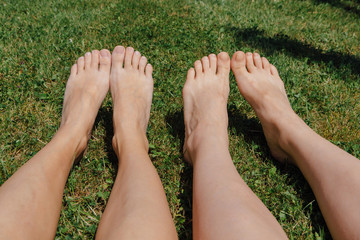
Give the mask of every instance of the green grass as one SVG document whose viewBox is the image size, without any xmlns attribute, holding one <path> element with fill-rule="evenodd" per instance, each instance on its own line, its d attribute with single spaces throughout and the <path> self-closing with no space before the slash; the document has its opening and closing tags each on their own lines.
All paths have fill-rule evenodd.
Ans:
<svg viewBox="0 0 360 240">
<path fill-rule="evenodd" d="M 41 1 L 5 0 L 0 3 L 0 134 L 0 184 L 4 183 L 18 168 L 49 142 L 59 126 L 65 85 L 71 66 L 79 56 L 92 49 L 113 48 L 117 45 L 132 46 L 146 56 L 154 67 L 155 84 L 151 118 L 148 130 L 150 153 L 164 186 L 180 239 L 192 239 L 191 223 L 192 169 L 183 162 L 181 151 L 183 139 L 182 104 L 181 90 L 184 83 L 187 69 L 191 67 L 194 61 L 205 55 L 226 51 L 231 55 L 237 50 L 256 51 L 265 56 L 277 67 L 284 82 L 293 108 L 315 131 L 355 156 L 360 157 L 360 125 L 358 116 L 360 111 L 360 4 L 356 1 L 313 0 L 269 1 L 204 0 L 200 1 L 181 0 L 177 1 L 68 1 Z M 231 76 L 231 90 L 229 102 L 229 115 L 230 151 L 238 171 L 251 188 L 276 217 L 291 239 L 329 239 L 330 236 L 311 190 L 299 171 L 292 167 L 278 164 L 271 157 L 258 121 L 250 107 L 238 92 L 233 76 Z M 116 159 L 112 151 L 110 141 L 112 133 L 112 104 L 109 95 L 100 110 L 86 156 L 71 172 L 66 186 L 56 239 L 90 239 L 94 236 L 101 214 L 105 207 L 115 177 Z"/>
</svg>

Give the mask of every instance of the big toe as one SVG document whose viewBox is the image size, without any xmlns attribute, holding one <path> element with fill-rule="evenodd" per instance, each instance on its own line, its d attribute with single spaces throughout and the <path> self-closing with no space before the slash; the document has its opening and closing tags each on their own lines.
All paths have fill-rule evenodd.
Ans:
<svg viewBox="0 0 360 240">
<path fill-rule="evenodd" d="M 109 72 L 110 72 L 111 60 L 111 53 L 106 49 L 102 49 L 100 52 L 100 71 Z"/>
<path fill-rule="evenodd" d="M 246 62 L 245 53 L 241 51 L 237 51 L 233 56 L 231 60 L 231 68 L 233 72 L 235 75 L 236 76 L 241 73 L 246 71 Z"/>
<path fill-rule="evenodd" d="M 112 67 L 115 68 L 122 68 L 123 66 L 124 59 L 125 53 L 125 48 L 122 46 L 116 46 L 113 51 L 112 56 Z"/>
<path fill-rule="evenodd" d="M 217 73 L 223 75 L 228 75 L 230 71 L 230 58 L 227 52 L 222 52 L 218 54 L 218 60 Z"/>
</svg>

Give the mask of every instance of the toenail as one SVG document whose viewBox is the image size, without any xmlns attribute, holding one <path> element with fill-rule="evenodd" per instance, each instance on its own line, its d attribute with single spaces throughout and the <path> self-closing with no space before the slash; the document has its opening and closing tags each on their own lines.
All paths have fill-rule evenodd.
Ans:
<svg viewBox="0 0 360 240">
<path fill-rule="evenodd" d="M 133 54 L 140 55 L 140 52 L 139 51 L 135 51 L 135 53 Z"/>
<path fill-rule="evenodd" d="M 241 54 L 237 54 L 235 59 L 238 61 L 240 61 L 242 58 Z"/>
<path fill-rule="evenodd" d="M 90 54 L 90 52 L 88 52 L 84 55 L 89 56 Z"/>
<path fill-rule="evenodd" d="M 120 47 L 120 48 L 119 52 L 122 53 L 124 53 L 125 49 L 124 47 Z"/>
<path fill-rule="evenodd" d="M 219 54 L 220 59 L 225 60 L 228 58 L 227 54 Z"/>
<path fill-rule="evenodd" d="M 109 57 L 107 53 L 105 52 L 100 52 L 100 57 Z"/>
<path fill-rule="evenodd" d="M 245 54 L 249 56 L 253 54 L 249 52 L 247 52 L 247 53 Z"/>
<path fill-rule="evenodd" d="M 260 55 L 258 53 L 254 53 L 255 58 L 256 57 L 259 57 Z"/>
</svg>

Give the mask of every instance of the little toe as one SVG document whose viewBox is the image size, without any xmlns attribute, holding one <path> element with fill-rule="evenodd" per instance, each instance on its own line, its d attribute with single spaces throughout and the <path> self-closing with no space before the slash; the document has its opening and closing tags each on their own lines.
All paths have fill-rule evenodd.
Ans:
<svg viewBox="0 0 360 240">
<path fill-rule="evenodd" d="M 187 80 L 194 80 L 195 76 L 195 69 L 194 68 L 190 68 L 187 73 Z"/>
<path fill-rule="evenodd" d="M 100 56 L 100 52 L 97 50 L 93 50 L 91 54 L 92 55 L 91 64 L 91 68 L 97 69 L 99 68 Z"/>
<path fill-rule="evenodd" d="M 139 70 L 141 73 L 145 73 L 144 72 L 147 62 L 147 58 L 145 56 L 141 56 L 139 63 Z"/>
<path fill-rule="evenodd" d="M 209 71 L 210 66 L 209 59 L 206 55 L 205 58 L 204 56 L 201 60 L 203 69 L 203 72 L 205 72 Z"/>
<path fill-rule="evenodd" d="M 86 53 L 84 59 L 85 57 L 84 63 L 85 61 L 85 69 L 89 69 L 91 65 L 91 60 L 92 56 L 90 52 L 88 52 Z"/>
<path fill-rule="evenodd" d="M 250 73 L 254 71 L 256 68 L 254 64 L 253 55 L 252 53 L 248 52 L 246 54 L 246 66 L 249 73 L 250 71 Z"/>
<path fill-rule="evenodd" d="M 230 71 L 230 58 L 227 52 L 222 52 L 218 54 L 217 59 L 217 73 L 223 75 L 228 75 Z"/>
<path fill-rule="evenodd" d="M 270 64 L 268 60 L 264 57 L 261 58 L 262 62 L 263 69 L 264 69 L 269 72 L 270 72 Z"/>
<path fill-rule="evenodd" d="M 141 55 L 139 51 L 135 51 L 133 57 L 132 62 L 132 66 L 134 69 L 138 69 L 139 65 L 139 60 L 140 62 Z"/>
<path fill-rule="evenodd" d="M 208 58 L 209 58 L 210 68 L 211 72 L 214 73 L 216 72 L 217 66 L 217 58 L 215 54 L 210 54 Z"/>
<path fill-rule="evenodd" d="M 100 52 L 100 71 L 110 72 L 108 71 L 110 71 L 111 61 L 111 55 L 109 51 L 109 50 L 106 49 L 102 49 Z"/>
<path fill-rule="evenodd" d="M 198 76 L 202 75 L 203 71 L 202 70 L 202 65 L 200 60 L 196 60 L 194 64 L 194 65 L 196 76 Z"/>
<path fill-rule="evenodd" d="M 152 80 L 152 76 L 153 68 L 151 64 L 147 64 L 145 70 L 145 75 L 147 78 L 151 78 Z"/>
<path fill-rule="evenodd" d="M 275 66 L 271 64 L 270 65 L 270 71 L 273 76 L 277 76 L 278 78 L 279 75 L 277 70 Z"/>
<path fill-rule="evenodd" d="M 70 75 L 76 75 L 77 73 L 77 64 L 74 64 L 73 66 L 72 64 L 71 71 Z"/>
<path fill-rule="evenodd" d="M 240 72 L 245 72 L 246 70 L 246 66 L 245 68 L 246 62 L 245 53 L 241 51 L 237 51 L 233 56 L 231 60 L 231 68 L 234 74 L 236 74 Z"/>
<path fill-rule="evenodd" d="M 127 47 L 125 53 L 124 68 L 128 69 L 132 67 L 132 60 L 134 52 L 134 48 L 130 47 Z"/>
<path fill-rule="evenodd" d="M 117 68 L 122 68 L 123 66 L 124 59 L 125 55 L 125 48 L 122 46 L 116 46 L 113 51 L 112 54 L 112 67 Z"/>
<path fill-rule="evenodd" d="M 255 53 L 253 54 L 254 64 L 256 67 L 261 69 L 263 67 L 260 55 L 257 53 Z"/>
<path fill-rule="evenodd" d="M 77 64 L 78 67 L 76 68 L 78 69 L 78 73 L 82 72 L 84 69 L 84 57 L 82 56 L 78 59 Z"/>
</svg>

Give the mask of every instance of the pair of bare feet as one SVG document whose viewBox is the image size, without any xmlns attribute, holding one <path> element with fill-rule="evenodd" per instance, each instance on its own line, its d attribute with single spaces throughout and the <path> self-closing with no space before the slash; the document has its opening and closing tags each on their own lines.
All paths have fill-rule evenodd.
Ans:
<svg viewBox="0 0 360 240">
<path fill-rule="evenodd" d="M 228 54 L 224 52 L 217 55 L 213 54 L 196 61 L 193 68 L 188 71 L 187 78 L 183 91 L 186 135 L 185 148 L 185 158 L 192 163 L 191 155 L 195 154 L 198 144 L 198 136 L 205 134 L 210 137 L 222 139 L 224 144 L 228 145 L 227 134 L 228 119 L 226 106 L 229 93 L 229 79 L 230 67 L 235 75 L 238 86 L 241 93 L 254 109 L 261 122 L 270 148 L 274 157 L 281 161 L 287 158 L 285 151 L 280 145 L 287 140 L 281 138 L 280 127 L 291 119 L 297 121 L 297 116 L 293 111 L 288 101 L 283 83 L 275 67 L 257 53 L 244 53 L 239 51 L 234 54 L 231 61 Z M 148 148 L 146 136 L 146 129 L 149 120 L 153 89 L 152 67 L 144 56 L 130 47 L 116 46 L 112 54 L 107 50 L 87 52 L 84 57 L 80 57 L 77 62 L 72 68 L 65 92 L 63 114 L 61 126 L 70 129 L 81 137 L 78 142 L 76 154 L 80 155 L 86 147 L 94 121 L 100 106 L 110 87 L 114 106 L 114 146 L 124 138 L 142 137 L 144 141 L 144 148 Z"/>
<path fill-rule="evenodd" d="M 196 137 L 205 133 L 208 137 L 223 138 L 223 143 L 228 145 L 227 138 L 227 128 L 228 118 L 226 105 L 229 93 L 229 73 L 231 68 L 235 76 L 239 90 L 255 111 L 260 120 L 269 146 L 273 156 L 278 160 L 282 162 L 286 160 L 292 161 L 287 153 L 286 145 L 287 143 L 286 134 L 282 134 L 286 127 L 291 127 L 288 123 L 298 124 L 303 122 L 294 112 L 291 107 L 286 94 L 283 81 L 281 80 L 277 70 L 266 58 L 262 57 L 257 53 L 245 53 L 238 51 L 233 56 L 231 61 L 228 54 L 224 52 L 217 55 L 213 54 L 196 61 L 193 68 L 188 71 L 187 79 L 183 91 L 185 123 L 186 129 L 185 154 L 185 158 L 192 162 L 192 155 L 197 148 L 201 137 Z"/>
<path fill-rule="evenodd" d="M 147 140 L 145 136 L 147 125 L 149 119 L 153 88 L 152 69 L 151 65 L 147 63 L 147 59 L 137 51 L 130 47 L 116 46 L 112 53 L 105 49 L 100 51 L 96 50 L 86 53 L 84 57 L 80 57 L 72 67 L 70 76 L 66 87 L 62 117 L 61 127 L 69 129 L 80 137 L 77 145 L 76 158 L 85 150 L 98 111 L 110 87 L 114 106 L 114 128 L 115 136 L 113 140 L 115 144 L 119 139 L 131 137 L 135 133 L 144 139 L 144 147 L 147 148 Z"/>
</svg>

